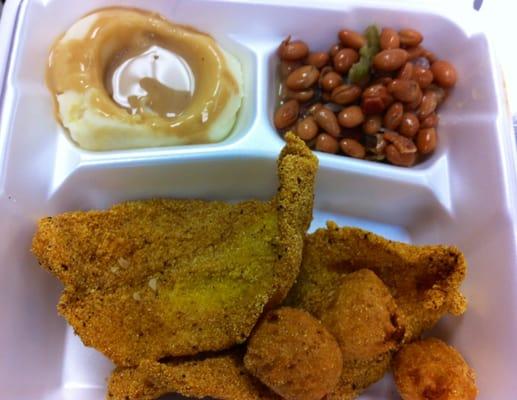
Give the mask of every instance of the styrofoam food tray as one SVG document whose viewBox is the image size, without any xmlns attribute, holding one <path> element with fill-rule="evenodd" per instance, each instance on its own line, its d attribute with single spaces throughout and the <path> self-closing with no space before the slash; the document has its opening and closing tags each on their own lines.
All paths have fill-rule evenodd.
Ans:
<svg viewBox="0 0 517 400">
<path fill-rule="evenodd" d="M 341 27 L 361 30 L 372 22 L 384 26 L 417 28 L 425 35 L 425 46 L 456 64 L 460 81 L 440 113 L 439 146 L 432 158 L 410 170 L 319 153 L 320 169 L 317 180 L 315 219 L 311 230 L 330 218 L 341 224 L 363 227 L 393 239 L 416 243 L 452 243 L 465 251 L 470 267 L 463 289 L 471 304 L 464 317 L 442 319 L 434 333 L 458 348 L 477 372 L 481 399 L 517 399 L 517 298 L 515 220 L 516 181 L 515 145 L 511 132 L 502 79 L 479 21 L 467 11 L 419 2 L 343 1 L 262 1 L 250 3 L 236 1 L 98 0 L 75 2 L 63 0 L 9 0 L 0 27 L 0 284 L 0 398 L 12 400 L 43 399 L 102 399 L 105 393 L 105 380 L 113 366 L 99 353 L 84 346 L 54 309 L 62 287 L 57 280 L 39 268 L 29 249 L 37 218 L 69 210 L 103 208 L 119 201 L 163 196 L 229 200 L 270 197 L 276 189 L 275 161 L 283 143 L 273 128 L 275 48 L 289 34 L 307 41 L 313 49 L 327 49 Z M 54 39 L 82 15 L 94 9 L 114 5 L 126 5 L 157 11 L 171 20 L 192 25 L 211 34 L 240 59 L 245 70 L 245 99 L 234 135 L 219 144 L 95 153 L 81 150 L 70 141 L 53 116 L 52 101 L 43 79 L 49 49 Z M 397 398 L 389 376 L 362 395 L 364 399 Z"/>
</svg>

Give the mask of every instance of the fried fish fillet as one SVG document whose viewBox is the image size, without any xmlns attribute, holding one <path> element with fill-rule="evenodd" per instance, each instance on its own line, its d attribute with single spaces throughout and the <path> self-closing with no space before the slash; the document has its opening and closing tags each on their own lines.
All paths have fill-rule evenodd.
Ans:
<svg viewBox="0 0 517 400">
<path fill-rule="evenodd" d="M 164 362 L 145 360 L 137 368 L 117 368 L 111 375 L 108 387 L 107 400 L 153 400 L 169 393 L 179 393 L 185 396 L 199 398 L 208 397 L 225 400 L 280 400 L 281 398 L 270 390 L 247 372 L 244 367 L 242 349 L 238 348 L 204 357 L 197 357 L 190 359 L 174 359 Z"/>
<path fill-rule="evenodd" d="M 279 188 L 276 196 L 269 202 L 247 201 L 236 204 L 188 200 L 153 200 L 122 203 L 106 211 L 72 212 L 40 220 L 32 248 L 41 265 L 59 278 L 65 286 L 57 309 L 72 326 L 85 345 L 95 347 L 120 366 L 136 366 L 143 360 L 158 360 L 164 357 L 191 355 L 206 351 L 220 350 L 245 341 L 264 309 L 278 305 L 286 296 L 298 273 L 301 260 L 304 236 L 312 218 L 314 180 L 317 168 L 317 159 L 301 140 L 289 134 L 278 161 Z"/>
<path fill-rule="evenodd" d="M 329 222 L 326 229 L 319 229 L 315 233 L 307 235 L 300 274 L 285 303 L 290 306 L 303 308 L 318 318 L 322 318 L 330 307 L 335 303 L 344 277 L 348 274 L 363 269 L 368 269 L 374 272 L 388 288 L 396 304 L 404 323 L 406 341 L 419 337 L 422 332 L 430 328 L 447 312 L 458 316 L 466 310 L 466 300 L 458 289 L 466 274 L 466 262 L 463 255 L 457 248 L 450 246 L 417 246 L 390 241 L 364 230 L 353 228 L 339 228 L 334 222 Z M 342 377 L 337 389 L 325 399 L 347 400 L 355 398 L 359 392 L 372 383 L 372 370 L 379 379 L 388 368 L 391 360 L 391 353 L 386 353 L 373 360 L 356 360 L 356 367 L 352 371 L 344 366 Z"/>
</svg>

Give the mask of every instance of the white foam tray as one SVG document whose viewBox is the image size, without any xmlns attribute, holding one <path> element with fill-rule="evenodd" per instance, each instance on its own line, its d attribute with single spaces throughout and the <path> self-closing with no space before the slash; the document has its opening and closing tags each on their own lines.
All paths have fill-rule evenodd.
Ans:
<svg viewBox="0 0 517 400">
<path fill-rule="evenodd" d="M 0 317 L 0 399 L 13 400 L 102 399 L 111 365 L 99 352 L 86 348 L 54 310 L 62 287 L 57 280 L 39 268 L 29 249 L 37 218 L 69 210 L 103 208 L 120 201 L 161 196 L 213 199 L 269 198 L 276 189 L 275 161 L 283 143 L 270 123 L 274 105 L 273 73 L 276 46 L 288 34 L 306 40 L 313 49 L 326 49 L 343 26 L 360 30 L 373 21 L 382 26 L 419 28 L 425 36 L 425 45 L 455 64 L 461 79 L 442 110 L 437 152 L 423 164 L 407 169 L 319 153 L 320 169 L 317 179 L 315 219 L 311 230 L 332 218 L 341 224 L 363 227 L 393 239 L 416 243 L 452 243 L 463 249 L 471 266 L 463 288 L 470 302 L 468 312 L 461 318 L 444 318 L 433 333 L 457 347 L 477 372 L 481 399 L 512 400 L 517 399 L 517 375 L 516 178 L 515 148 L 503 84 L 494 56 L 479 20 L 470 12 L 442 2 L 384 1 L 240 1 L 95 0 L 76 2 L 61 0 L 9 0 L 0 24 Z M 224 46 L 239 57 L 245 69 L 245 99 L 235 134 L 220 144 L 97 153 L 80 150 L 68 138 L 53 117 L 51 98 L 43 80 L 50 43 L 78 18 L 93 9 L 116 4 L 155 10 L 173 21 L 190 24 L 215 36 Z M 360 399 L 394 399 L 398 397 L 389 376 L 366 392 Z"/>
</svg>

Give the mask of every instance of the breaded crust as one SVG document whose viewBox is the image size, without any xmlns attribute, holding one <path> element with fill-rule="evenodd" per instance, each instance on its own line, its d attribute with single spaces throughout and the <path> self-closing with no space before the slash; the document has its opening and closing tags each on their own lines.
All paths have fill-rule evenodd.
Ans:
<svg viewBox="0 0 517 400">
<path fill-rule="evenodd" d="M 338 342 L 343 354 L 343 368 L 339 383 L 334 391 L 326 399 L 339 399 L 345 395 L 352 397 L 356 394 L 381 378 L 387 370 L 393 352 L 398 349 L 404 337 L 404 319 L 388 289 L 384 284 L 371 270 L 363 269 L 342 276 L 340 285 L 337 291 L 335 300 L 327 309 L 322 312 L 321 321 L 334 336 Z"/>
<path fill-rule="evenodd" d="M 336 340 L 321 322 L 304 310 L 287 307 L 282 307 L 270 311 L 259 321 L 248 342 L 244 362 L 246 369 L 254 376 L 283 398 L 289 400 L 321 400 L 323 396 L 332 391 L 338 382 L 341 374 L 343 362 L 341 351 Z"/>
<path fill-rule="evenodd" d="M 117 368 L 111 375 L 108 386 L 107 400 L 154 400 L 167 393 L 178 393 L 188 397 L 203 398 L 208 397 L 226 400 L 278 400 L 282 399 L 246 372 L 242 360 L 242 349 L 233 349 L 218 354 L 182 359 L 174 359 L 167 362 L 143 361 L 137 368 Z"/>
<path fill-rule="evenodd" d="M 57 308 L 87 346 L 95 347 L 120 366 L 136 366 L 143 360 L 158 360 L 164 357 L 189 355 L 228 348 L 245 341 L 265 307 L 274 307 L 284 299 L 299 272 L 304 236 L 312 217 L 314 179 L 318 160 L 300 139 L 290 135 L 278 161 L 279 190 L 274 199 L 268 202 L 250 201 L 234 204 L 193 200 L 153 200 L 122 203 L 106 211 L 71 212 L 40 220 L 31 248 L 41 265 L 59 278 L 66 286 Z"/>
<path fill-rule="evenodd" d="M 334 300 L 343 274 L 363 269 L 369 269 L 375 273 L 389 289 L 395 301 L 405 317 L 406 339 L 417 338 L 423 331 L 429 329 L 445 314 L 460 315 L 466 310 L 466 301 L 460 290 L 460 286 L 466 274 L 467 266 L 464 256 L 460 250 L 454 246 L 434 245 L 420 246 L 391 241 L 370 232 L 355 228 L 339 228 L 334 222 L 329 222 L 326 229 L 320 229 L 307 236 L 304 249 L 303 261 L 299 276 L 285 303 L 297 307 L 305 309 L 318 317 Z"/>
<path fill-rule="evenodd" d="M 445 313 L 462 314 L 467 304 L 458 289 L 466 273 L 466 262 L 461 252 L 453 246 L 415 246 L 390 241 L 369 232 L 353 228 L 339 228 L 333 223 L 328 223 L 328 229 L 321 229 L 307 236 L 301 273 L 285 303 L 299 305 L 319 317 L 327 310 L 332 310 L 345 275 L 366 268 L 372 270 L 382 280 L 397 303 L 397 316 L 404 309 L 403 319 L 407 341 L 430 327 Z M 152 399 L 169 392 L 177 392 L 201 398 L 208 396 L 224 399 L 277 399 L 273 393 L 263 394 L 264 387 L 244 370 L 242 355 L 234 354 L 232 362 L 224 361 L 225 369 L 239 371 L 222 384 L 218 392 L 204 384 L 220 377 L 220 369 L 211 367 L 213 358 L 220 360 L 221 356 L 215 355 L 207 358 L 203 364 L 190 364 L 186 361 L 177 360 L 177 368 L 188 367 L 196 374 L 209 374 L 201 380 L 189 380 L 190 392 L 185 392 L 181 385 L 170 379 L 166 380 L 168 389 L 160 392 L 156 396 L 142 397 L 143 400 Z M 324 400 L 354 400 L 364 388 L 378 379 L 388 370 L 392 359 L 391 346 L 375 357 L 351 360 L 346 364 L 337 387 L 333 392 L 325 396 Z M 112 399 L 137 399 L 132 394 L 146 390 L 143 382 L 147 379 L 161 381 L 160 369 L 139 367 L 138 371 L 117 369 L 110 382 L 110 388 L 117 387 L 119 396 Z M 360 281 L 374 283 L 371 277 L 363 276 Z M 178 368 L 170 372 L 176 375 Z M 408 330 L 408 319 L 412 328 Z"/>
<path fill-rule="evenodd" d="M 319 229 L 306 237 L 302 266 L 296 283 L 285 301 L 286 305 L 303 308 L 318 318 L 322 318 L 326 312 L 336 302 L 343 279 L 347 274 L 364 269 L 372 270 L 387 287 L 397 306 L 398 314 L 403 320 L 405 331 L 403 342 L 419 337 L 425 330 L 429 329 L 443 316 L 448 313 L 459 315 L 466 310 L 466 301 L 459 288 L 465 276 L 467 266 L 464 256 L 456 247 L 436 245 L 426 246 L 418 246 L 390 241 L 370 232 L 355 228 L 339 228 L 334 222 L 329 222 L 326 229 Z M 393 352 L 387 351 L 369 360 L 357 358 L 349 362 L 348 369 L 345 361 L 341 379 L 335 391 L 327 396 L 325 400 L 345 400 L 354 399 L 366 387 L 382 377 L 389 368 Z"/>
<path fill-rule="evenodd" d="M 403 347 L 395 356 L 393 362 L 393 372 L 397 388 L 403 400 L 474 400 L 479 393 L 475 382 L 475 374 L 457 350 L 437 338 L 430 338 L 414 342 Z"/>
</svg>

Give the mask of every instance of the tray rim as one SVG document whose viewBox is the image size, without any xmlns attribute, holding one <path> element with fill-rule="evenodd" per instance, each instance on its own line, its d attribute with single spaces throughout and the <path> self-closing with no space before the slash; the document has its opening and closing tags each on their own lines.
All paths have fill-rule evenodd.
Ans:
<svg viewBox="0 0 517 400">
<path fill-rule="evenodd" d="M 501 178 L 505 185 L 505 201 L 513 226 L 513 235 L 516 242 L 517 222 L 517 164 L 516 141 L 511 128 L 511 118 L 507 108 L 506 93 L 503 82 L 503 77 L 494 56 L 494 48 L 491 44 L 490 38 L 486 36 L 494 74 L 493 81 L 496 85 L 497 101 L 500 107 L 498 117 L 497 129 L 502 131 L 497 133 L 500 137 L 507 150 L 500 153 L 502 158 L 501 162 L 505 175 Z M 2 77 L 2 72 L 7 72 L 11 66 L 11 61 L 8 56 L 21 14 L 21 7 L 23 3 L 30 4 L 30 0 L 10 0 L 4 9 L 4 13 L 0 25 L 0 36 L 7 32 L 9 40 L 0 44 L 0 118 L 2 114 L 3 104 L 5 100 L 4 93 L 7 77 L 7 73 Z M 10 151 L 8 146 L 3 145 L 5 138 L 0 137 L 0 183 L 2 179 L 2 174 L 5 173 L 2 166 L 4 160 L 1 153 Z M 206 159 L 224 157 L 223 150 L 204 155 Z M 253 154 L 257 157 L 269 157 L 274 151 L 257 152 Z M 358 165 L 357 168 L 346 170 L 350 173 L 365 173 L 365 169 Z M 277 4 L 270 0 L 256 0 L 252 3 L 269 4 Z M 372 1 L 368 0 L 361 4 L 366 7 L 370 4 L 380 5 L 380 1 Z M 120 164 L 131 163 L 130 152 L 128 157 L 120 160 Z M 222 0 L 223 2 L 236 3 L 242 3 L 246 0 Z M 328 159 L 324 164 L 326 168 L 332 168 L 332 164 Z M 240 156 L 246 157 L 243 153 L 231 153 L 231 156 Z M 140 162 L 153 162 L 151 158 L 143 158 Z M 4 210 L 0 201 L 0 217 Z M 0 200 L 5 194 L 1 192 L 2 188 L 0 186 Z M 195 159 L 195 154 L 190 154 L 191 159 Z M 517 270 L 517 263 L 514 263 L 513 268 Z M 162 161 L 154 158 L 154 162 L 160 162 Z M 301 5 L 307 0 L 300 0 Z M 368 169 L 373 174 L 375 169 Z M 284 0 L 286 4 L 291 2 L 288 0 Z M 403 3 L 399 0 L 395 0 L 395 2 Z M 11 13 L 9 21 L 9 12 Z"/>
</svg>

